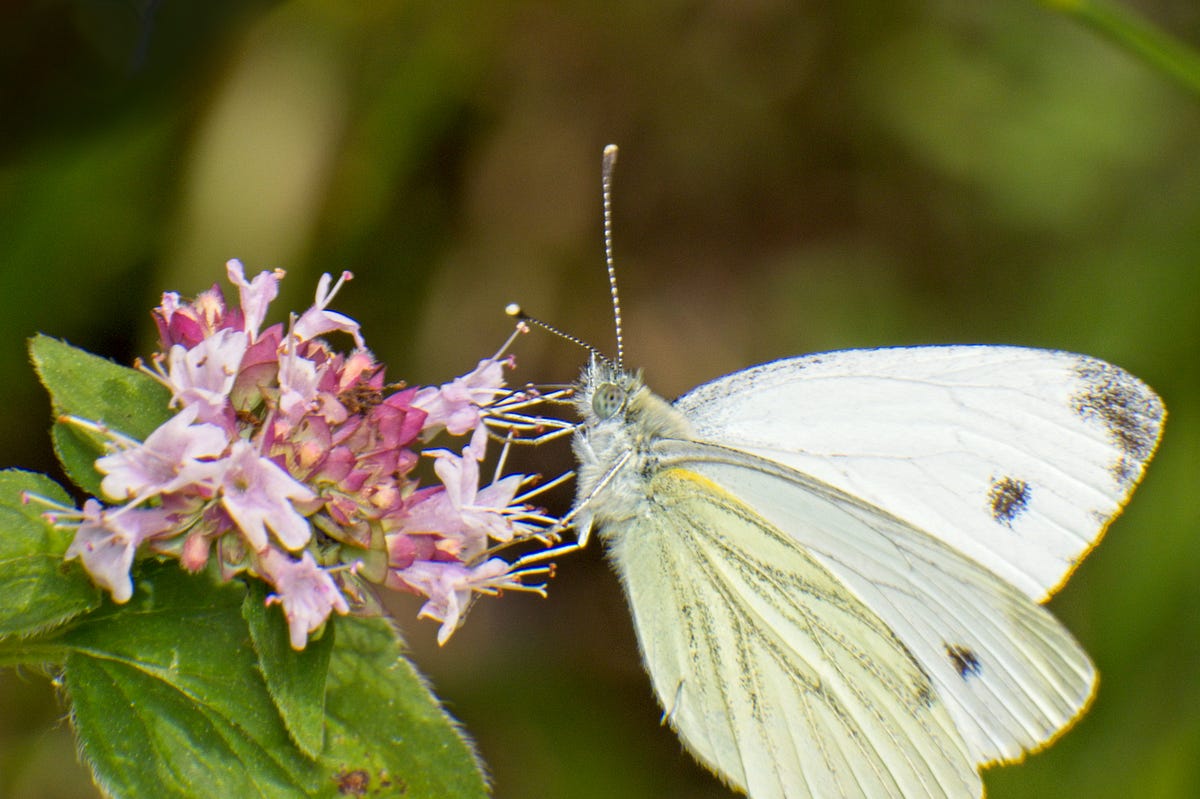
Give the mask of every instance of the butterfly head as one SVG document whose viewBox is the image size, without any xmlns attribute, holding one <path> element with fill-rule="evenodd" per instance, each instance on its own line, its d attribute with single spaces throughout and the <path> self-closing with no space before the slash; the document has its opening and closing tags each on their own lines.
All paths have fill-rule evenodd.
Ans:
<svg viewBox="0 0 1200 799">
<path fill-rule="evenodd" d="M 635 516 L 647 494 L 647 467 L 655 458 L 655 445 L 665 439 L 692 439 L 692 426 L 681 413 L 645 386 L 640 372 L 626 372 L 610 361 L 594 356 L 581 376 L 576 395 L 576 409 L 583 421 L 576 429 L 573 444 L 578 463 L 576 511 L 577 529 L 588 530 L 594 520 L 603 530 L 608 522 L 618 522 Z"/>
<path fill-rule="evenodd" d="M 640 372 L 632 373 L 625 371 L 613 363 L 600 357 L 593 356 L 581 375 L 576 394 L 576 410 L 586 426 L 590 427 L 621 417 L 629 409 L 631 402 L 638 394 L 646 391 Z"/>
</svg>

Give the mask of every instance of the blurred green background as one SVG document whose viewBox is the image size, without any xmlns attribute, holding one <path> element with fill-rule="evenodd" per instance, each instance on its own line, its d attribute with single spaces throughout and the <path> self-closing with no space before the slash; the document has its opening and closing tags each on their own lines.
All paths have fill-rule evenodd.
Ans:
<svg viewBox="0 0 1200 799">
<path fill-rule="evenodd" d="M 0 9 L 0 463 L 49 471 L 48 405 L 25 359 L 25 338 L 40 330 L 124 362 L 153 349 L 149 310 L 165 289 L 190 295 L 222 280 L 226 258 L 290 272 L 276 310 L 306 307 L 321 271 L 356 273 L 335 305 L 360 320 L 369 343 L 398 379 L 433 384 L 469 369 L 508 334 L 507 301 L 610 350 L 612 334 L 600 239 L 599 152 L 609 141 L 622 145 L 615 200 L 616 247 L 623 292 L 627 354 L 664 396 L 755 362 L 821 349 L 944 342 L 1007 343 L 1082 351 L 1123 365 L 1160 391 L 1171 413 L 1163 446 L 1133 504 L 1052 605 L 1095 658 L 1103 677 L 1094 708 L 1064 739 L 1022 765 L 988 771 L 989 797 L 1187 797 L 1200 795 L 1200 509 L 1200 100 L 1096 35 L 1031 0 L 979 3 L 938 0 L 690 2 L 147 2 L 143 0 L 33 0 Z M 598 548 L 561 563 L 548 601 L 522 595 L 480 602 L 465 627 L 441 650 L 411 601 L 396 609 L 416 661 L 479 744 L 501 797 L 729 797 L 683 753 L 655 707 L 616 580 Z M 0 671 L 0 797 L 95 796 L 75 757 L 63 708 L 41 675 Z M 518 381 L 570 380 L 582 362 L 581 352 L 542 334 L 520 340 Z M 1126 3 L 1192 44 L 1200 44 L 1200 7 L 1192 0 Z M 566 451 L 537 454 L 545 473 L 569 465 Z"/>
</svg>

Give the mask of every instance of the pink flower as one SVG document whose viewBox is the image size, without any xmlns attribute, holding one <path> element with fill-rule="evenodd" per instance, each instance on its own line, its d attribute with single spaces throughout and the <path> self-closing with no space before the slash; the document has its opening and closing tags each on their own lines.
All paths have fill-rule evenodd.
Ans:
<svg viewBox="0 0 1200 799">
<path fill-rule="evenodd" d="M 239 441 L 233 445 L 229 456 L 222 463 L 223 471 L 219 478 L 222 505 L 239 528 L 253 549 L 260 552 L 268 545 L 267 527 L 271 529 L 277 539 L 290 551 L 297 551 L 308 542 L 311 534 L 308 522 L 296 510 L 291 501 L 311 501 L 317 495 L 269 459 L 259 456 L 249 442 Z"/>
<path fill-rule="evenodd" d="M 346 281 L 352 278 L 351 272 L 343 272 L 336 285 L 330 290 L 329 285 L 332 279 L 329 274 L 323 274 L 319 282 L 314 305 L 307 310 L 296 322 L 293 328 L 293 334 L 303 342 L 333 331 L 343 331 L 352 335 L 357 347 L 362 348 L 364 344 L 358 323 L 344 314 L 326 310 L 327 306 Z"/>
<path fill-rule="evenodd" d="M 125 508 L 113 511 L 105 508 L 96 500 L 88 499 L 79 515 L 81 521 L 65 556 L 66 561 L 79 557 L 94 583 L 110 592 L 114 601 L 119 604 L 128 601 L 132 595 L 132 584 L 130 570 L 137 547 L 145 540 L 169 529 L 172 525 L 170 514 L 162 509 L 145 509 Z"/>
<path fill-rule="evenodd" d="M 296 649 L 335 612 L 379 612 L 373 585 L 425 594 L 422 615 L 441 620 L 440 643 L 459 626 L 474 596 L 511 588 L 544 593 L 544 584 L 523 584 L 522 580 L 548 574 L 548 567 L 528 563 L 515 570 L 492 553 L 506 542 L 535 535 L 542 544 L 554 539 L 553 520 L 516 499 L 528 478 L 512 474 L 480 489 L 480 464 L 489 441 L 486 414 L 503 412 L 515 431 L 538 426 L 522 413 L 537 399 L 503 389 L 504 368 L 512 359 L 487 358 L 469 373 L 440 387 L 395 389 L 383 367 L 365 347 L 358 323 L 328 306 L 351 275 L 321 277 L 313 306 L 289 325 L 265 325 L 270 304 L 278 296 L 282 269 L 248 278 L 240 261 L 230 260 L 225 273 L 239 293 L 239 305 L 229 308 L 217 286 L 188 303 L 168 292 L 154 314 L 167 354 L 156 354 L 148 371 L 171 390 L 175 415 L 140 443 L 111 434 L 113 452 L 97 460 L 104 493 L 127 506 L 112 510 L 91 499 L 82 512 L 59 507 L 58 517 L 79 519 L 69 557 L 80 558 L 95 582 L 123 602 L 133 593 L 128 571 L 140 544 L 155 554 L 177 558 L 185 570 L 201 570 L 213 564 L 223 580 L 242 574 L 258 575 L 275 586 L 269 603 L 282 605 Z M 459 454 L 446 449 L 432 453 L 440 487 L 422 489 L 414 472 L 424 443 L 443 431 L 471 439 Z M 337 352 L 320 335 L 333 332 L 350 333 L 357 349 Z M 104 425 L 74 420 L 94 433 L 106 434 Z"/>
<path fill-rule="evenodd" d="M 229 442 L 222 428 L 209 424 L 193 424 L 199 409 L 187 407 L 158 427 L 143 442 L 97 460 L 95 468 L 106 474 L 100 486 L 105 495 L 117 501 L 135 500 L 135 504 L 154 495 L 175 491 L 187 485 L 207 481 L 213 474 L 212 464 L 199 460 L 220 455 Z"/>
<path fill-rule="evenodd" d="M 290 425 L 297 424 L 304 415 L 313 409 L 313 405 L 317 402 L 321 373 L 316 364 L 311 361 L 296 354 L 294 339 L 289 344 L 289 351 L 279 356 L 278 380 L 279 384 L 279 411 L 282 418 Z"/>
<path fill-rule="evenodd" d="M 199 421 L 227 424 L 229 405 L 228 398 L 247 347 L 247 335 L 242 331 L 224 329 L 205 339 L 189 350 L 178 344 L 171 348 L 169 358 L 168 382 L 179 404 L 197 407 Z"/>
<path fill-rule="evenodd" d="M 474 429 L 479 425 L 483 415 L 482 407 L 491 403 L 503 385 L 503 368 L 506 362 L 491 358 L 481 360 L 473 371 L 439 387 L 426 387 L 418 392 L 412 404 L 428 413 L 426 424 L 428 428 L 444 426 L 451 435 L 462 435 Z"/>
<path fill-rule="evenodd" d="M 227 278 L 239 288 L 239 302 L 244 319 L 243 328 L 252 343 L 257 338 L 261 325 L 265 318 L 268 306 L 278 296 L 278 284 L 285 274 L 283 270 L 277 269 L 271 272 L 261 271 L 251 282 L 246 280 L 242 263 L 236 259 L 230 259 L 226 265 Z"/>
<path fill-rule="evenodd" d="M 281 604 L 289 626 L 291 646 L 299 651 L 305 648 L 308 634 L 319 628 L 334 610 L 343 615 L 349 612 L 349 605 L 328 573 L 320 568 L 310 553 L 305 551 L 298 561 L 275 549 L 269 548 L 258 557 L 259 570 L 278 592 L 267 597 L 266 605 Z"/>
<path fill-rule="evenodd" d="M 445 449 L 435 452 L 435 472 L 443 482 L 444 491 L 429 494 L 427 499 L 413 506 L 401 525 L 400 534 L 433 531 L 456 542 L 443 548 L 460 560 L 470 560 L 487 549 L 489 538 L 504 542 L 511 540 L 515 531 L 513 523 L 504 513 L 514 498 L 523 479 L 521 475 L 511 475 L 479 490 L 479 464 L 468 445 L 461 457 Z"/>
<path fill-rule="evenodd" d="M 502 560 L 493 558 L 473 568 L 457 563 L 441 563 L 429 561 L 416 561 L 407 569 L 389 574 L 388 585 L 393 588 L 412 590 L 430 597 L 419 612 L 419 617 L 430 618 L 441 622 L 437 638 L 439 645 L 443 645 L 461 624 L 476 592 L 494 594 L 503 588 L 523 589 L 519 576 L 510 576 L 510 565 Z"/>
</svg>

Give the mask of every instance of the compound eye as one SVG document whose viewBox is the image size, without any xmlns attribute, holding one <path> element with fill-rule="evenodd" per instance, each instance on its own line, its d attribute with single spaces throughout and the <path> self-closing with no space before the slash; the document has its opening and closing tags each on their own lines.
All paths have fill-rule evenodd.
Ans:
<svg viewBox="0 0 1200 799">
<path fill-rule="evenodd" d="M 625 391 L 617 385 L 612 383 L 602 383 L 594 391 L 592 403 L 594 412 L 602 420 L 609 419 L 621 410 L 624 405 L 626 397 Z"/>
</svg>

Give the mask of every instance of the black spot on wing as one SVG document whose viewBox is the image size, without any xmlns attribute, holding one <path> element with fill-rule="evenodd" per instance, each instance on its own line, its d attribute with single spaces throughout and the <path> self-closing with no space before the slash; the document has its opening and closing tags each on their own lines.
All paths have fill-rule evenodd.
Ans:
<svg viewBox="0 0 1200 799">
<path fill-rule="evenodd" d="M 1031 492 L 1028 482 L 1011 477 L 1006 476 L 999 478 L 993 478 L 988 496 L 988 505 L 992 516 L 995 521 L 1011 527 L 1012 520 L 1027 510 Z"/>
<path fill-rule="evenodd" d="M 951 644 L 945 643 L 945 650 L 952 664 L 964 680 L 970 677 L 980 675 L 982 667 L 975 653 L 968 647 L 958 644 Z"/>
<path fill-rule="evenodd" d="M 1083 359 L 1076 365 L 1075 372 L 1084 385 L 1072 398 L 1072 407 L 1082 418 L 1098 420 L 1105 426 L 1110 440 L 1120 450 L 1121 455 L 1111 468 L 1114 476 L 1121 483 L 1136 481 L 1140 476 L 1143 465 L 1153 454 L 1160 434 L 1164 412 L 1161 400 L 1145 385 L 1122 369 L 1096 359 Z"/>
</svg>

